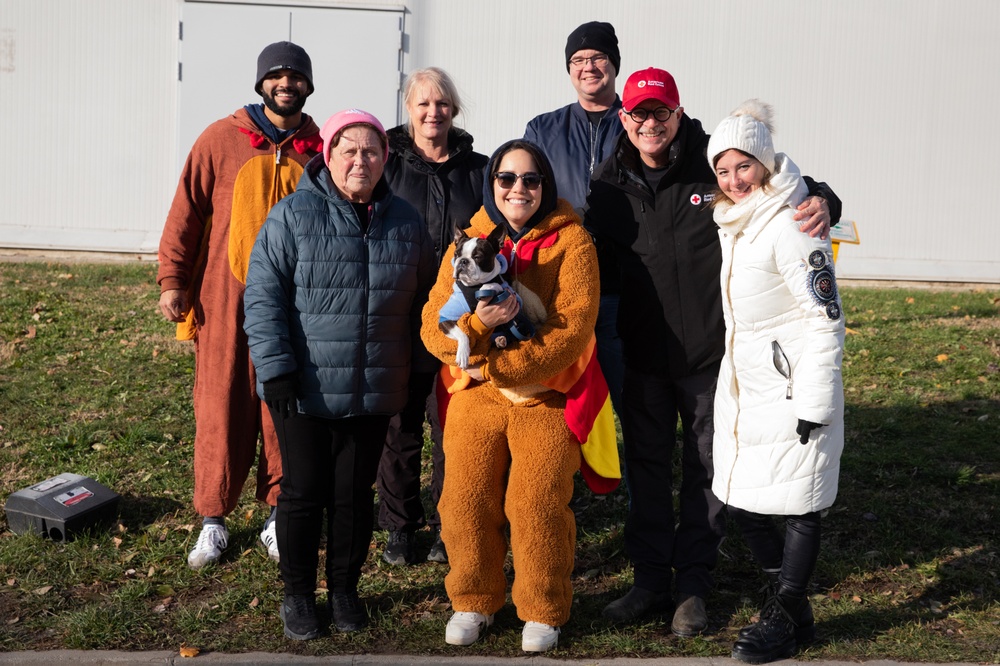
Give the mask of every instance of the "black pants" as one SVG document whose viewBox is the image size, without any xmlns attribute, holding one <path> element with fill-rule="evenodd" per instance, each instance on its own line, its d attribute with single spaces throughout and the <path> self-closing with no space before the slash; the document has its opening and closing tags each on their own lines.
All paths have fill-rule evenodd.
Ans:
<svg viewBox="0 0 1000 666">
<path fill-rule="evenodd" d="M 745 540 L 758 563 L 766 571 L 780 571 L 779 582 L 784 586 L 803 595 L 807 590 L 809 581 L 814 571 L 820 549 L 821 521 L 819 512 L 813 512 L 802 515 L 776 517 L 754 513 L 729 506 L 728 512 L 739 526 Z M 777 529 L 777 521 L 783 518 L 785 525 L 785 536 Z"/>
<path fill-rule="evenodd" d="M 384 529 L 397 530 L 414 530 L 429 524 L 439 528 L 440 522 L 436 509 L 443 485 L 444 471 L 444 456 L 441 433 L 436 416 L 436 400 L 432 400 L 428 409 L 428 399 L 435 385 L 436 373 L 412 373 L 410 377 L 408 401 L 402 412 L 392 418 L 378 470 L 377 483 L 379 498 L 378 524 Z M 429 517 L 425 516 L 420 490 L 421 463 L 424 438 L 423 428 L 426 413 L 432 425 L 432 459 L 431 498 L 434 509 Z"/>
<path fill-rule="evenodd" d="M 626 366 L 623 387 L 621 420 L 623 432 L 626 481 L 631 497 L 625 529 L 626 549 L 634 567 L 635 585 L 655 592 L 670 592 L 673 570 L 677 572 L 675 586 L 678 593 L 705 597 L 714 585 L 712 573 L 717 562 L 719 546 L 725 533 L 724 505 L 711 491 L 714 470 L 712 455 L 714 397 L 718 370 L 717 366 L 702 373 L 678 380 L 642 373 Z M 675 523 L 672 476 L 678 416 L 683 430 L 681 458 L 682 480 L 679 492 L 679 514 Z"/>
<path fill-rule="evenodd" d="M 325 508 L 327 521 L 327 545 L 326 572 L 329 590 L 333 592 L 355 592 L 370 544 L 373 528 L 373 484 L 387 429 L 388 416 L 373 416 L 327 419 L 298 414 L 286 419 L 272 410 L 281 452 L 283 473 L 277 505 L 276 532 L 282 574 L 286 594 L 313 594 L 316 588 L 318 553 Z"/>
</svg>

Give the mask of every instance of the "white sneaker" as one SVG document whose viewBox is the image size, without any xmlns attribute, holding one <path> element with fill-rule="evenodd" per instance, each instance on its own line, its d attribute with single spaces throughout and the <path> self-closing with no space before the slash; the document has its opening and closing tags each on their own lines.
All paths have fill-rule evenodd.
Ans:
<svg viewBox="0 0 1000 666">
<path fill-rule="evenodd" d="M 272 520 L 262 531 L 260 535 L 260 540 L 267 549 L 268 557 L 275 562 L 280 562 L 280 556 L 276 539 L 276 521 Z"/>
<path fill-rule="evenodd" d="M 558 640 L 560 632 L 559 628 L 536 622 L 528 621 L 525 625 L 522 634 L 522 650 L 526 652 L 544 652 L 556 648 L 558 644 Z"/>
<path fill-rule="evenodd" d="M 445 640 L 447 644 L 465 646 L 474 643 L 480 636 L 481 631 L 492 624 L 494 619 L 494 615 L 485 615 L 474 612 L 455 612 L 447 624 Z"/>
<path fill-rule="evenodd" d="M 193 569 L 199 569 L 208 564 L 218 561 L 223 551 L 228 545 L 229 534 L 227 529 L 224 525 L 208 524 L 203 526 L 194 549 L 189 553 L 188 560 L 189 567 Z"/>
</svg>

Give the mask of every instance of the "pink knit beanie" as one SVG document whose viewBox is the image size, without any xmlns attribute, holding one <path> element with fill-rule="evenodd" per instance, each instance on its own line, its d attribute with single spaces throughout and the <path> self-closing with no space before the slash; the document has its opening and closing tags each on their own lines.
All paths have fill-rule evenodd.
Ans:
<svg viewBox="0 0 1000 666">
<path fill-rule="evenodd" d="M 320 131 L 320 135 L 323 140 L 323 160 L 329 167 L 329 154 L 331 141 L 341 130 L 351 125 L 360 124 L 366 124 L 374 127 L 381 136 L 385 147 L 384 159 L 388 158 L 388 142 L 384 127 L 375 116 L 363 110 L 353 108 L 338 112 L 330 117 L 325 123 Z"/>
</svg>

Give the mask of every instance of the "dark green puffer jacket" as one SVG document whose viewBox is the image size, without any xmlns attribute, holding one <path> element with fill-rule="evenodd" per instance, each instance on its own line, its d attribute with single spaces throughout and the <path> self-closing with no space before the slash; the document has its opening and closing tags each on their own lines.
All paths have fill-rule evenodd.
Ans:
<svg viewBox="0 0 1000 666">
<path fill-rule="evenodd" d="M 339 196 L 320 155 L 309 161 L 296 190 L 273 207 L 256 240 L 250 260 L 245 297 L 245 327 L 258 380 L 258 394 L 262 394 L 262 383 L 286 375 L 295 378 L 298 412 L 325 418 L 397 413 L 405 405 L 413 344 L 419 342 L 419 312 L 437 272 L 432 244 L 419 215 L 412 205 L 393 195 L 383 177 L 374 188 L 368 229 L 363 228 L 351 204 Z"/>
</svg>

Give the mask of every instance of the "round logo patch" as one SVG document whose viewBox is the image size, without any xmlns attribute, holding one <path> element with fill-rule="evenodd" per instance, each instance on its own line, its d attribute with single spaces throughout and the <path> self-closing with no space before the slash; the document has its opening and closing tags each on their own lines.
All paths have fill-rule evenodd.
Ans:
<svg viewBox="0 0 1000 666">
<path fill-rule="evenodd" d="M 690 201 L 692 205 L 697 205 L 701 204 L 703 200 L 701 195 L 699 194 L 694 194 L 690 197 Z"/>
<path fill-rule="evenodd" d="M 825 270 L 814 271 L 811 276 L 810 288 L 815 298 L 824 303 L 831 301 L 836 298 L 836 285 L 834 276 L 832 272 L 824 269 Z"/>
<path fill-rule="evenodd" d="M 815 250 L 809 255 L 808 260 L 810 267 L 817 270 L 825 267 L 827 263 L 827 258 L 825 253 L 819 250 Z"/>
<path fill-rule="evenodd" d="M 839 305 L 836 301 L 832 301 L 826 305 L 826 313 L 829 319 L 836 320 L 840 318 L 841 313 L 841 309 Z"/>
</svg>

